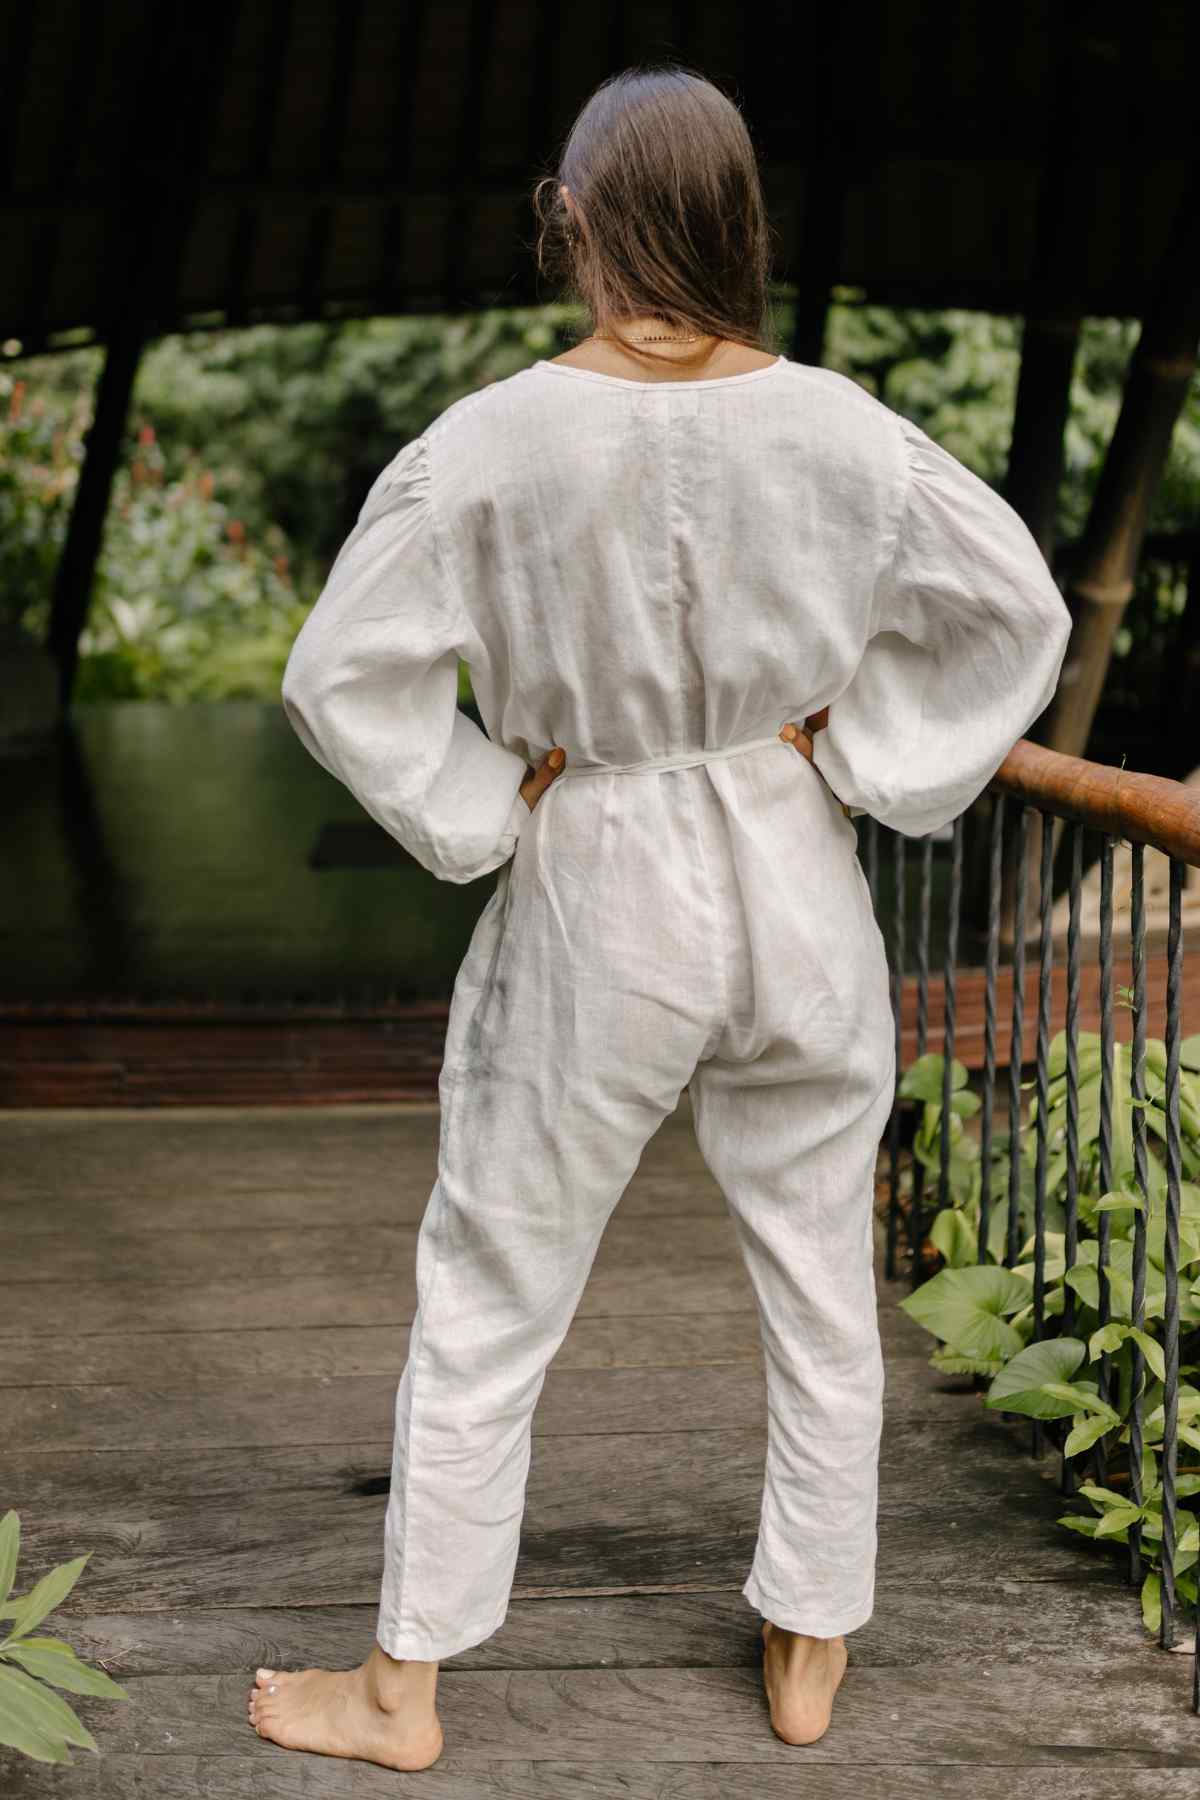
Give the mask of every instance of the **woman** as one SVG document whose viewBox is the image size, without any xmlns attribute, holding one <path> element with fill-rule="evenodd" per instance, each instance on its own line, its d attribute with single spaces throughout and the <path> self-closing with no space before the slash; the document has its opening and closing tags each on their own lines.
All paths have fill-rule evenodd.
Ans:
<svg viewBox="0 0 1200 1800">
<path fill-rule="evenodd" d="M 381 472 L 291 653 L 282 699 L 301 741 L 429 871 L 458 883 L 500 870 L 455 982 L 442 1071 L 438 1176 L 418 1234 L 418 1309 L 399 1390 L 377 1643 L 354 1672 L 260 1670 L 248 1709 L 257 1732 L 289 1746 L 419 1769 L 443 1747 L 434 1702 L 438 1662 L 486 1639 L 504 1621 L 516 1559 L 535 1401 L 576 1308 L 603 1231 L 651 1136 L 689 1088 L 700 1148 L 729 1201 L 761 1314 L 770 1428 L 758 1544 L 743 1594 L 763 1617 L 765 1683 L 775 1732 L 795 1744 L 821 1736 L 846 1664 L 844 1637 L 872 1615 L 883 1372 L 872 1262 L 873 1170 L 896 1076 L 886 962 L 847 809 L 914 835 L 935 830 L 968 806 L 1052 695 L 1067 641 L 1068 611 L 1032 537 L 1008 504 L 921 431 L 842 376 L 765 349 L 767 227 L 753 149 L 736 106 L 697 74 L 674 68 L 626 72 L 602 84 L 573 125 L 542 219 L 542 245 L 557 234 L 596 329 L 572 349 L 457 401 Z M 458 659 L 467 660 L 487 737 L 455 706 Z"/>
</svg>

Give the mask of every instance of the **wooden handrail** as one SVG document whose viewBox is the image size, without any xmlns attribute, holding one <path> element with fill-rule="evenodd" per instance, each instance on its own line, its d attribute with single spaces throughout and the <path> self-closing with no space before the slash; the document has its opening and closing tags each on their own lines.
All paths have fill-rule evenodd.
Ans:
<svg viewBox="0 0 1200 1800">
<path fill-rule="evenodd" d="M 1117 838 L 1147 844 L 1190 865 L 1200 867 L 1200 791 L 1173 780 L 1095 763 L 1020 739 L 1007 756 L 989 786 L 1060 817 L 1081 822 Z"/>
</svg>

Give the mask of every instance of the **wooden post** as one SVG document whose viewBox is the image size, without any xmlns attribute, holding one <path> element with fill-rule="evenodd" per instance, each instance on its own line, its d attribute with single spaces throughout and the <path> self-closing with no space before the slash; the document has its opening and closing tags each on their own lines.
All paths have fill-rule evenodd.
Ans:
<svg viewBox="0 0 1200 1800">
<path fill-rule="evenodd" d="M 1050 567 L 1054 564 L 1058 495 L 1063 475 L 1065 431 L 1069 415 L 1071 385 L 1082 322 L 1077 314 L 1036 313 L 1029 314 L 1024 327 L 1008 467 L 1004 495 L 1029 528 Z"/>
<path fill-rule="evenodd" d="M 1174 428 L 1197 367 L 1197 342 L 1200 337 L 1200 165 L 1195 165 L 1180 203 L 1160 271 L 1157 293 L 1147 313 L 1127 374 L 1123 401 L 1067 593 L 1073 624 L 1059 687 L 1038 736 L 1046 745 L 1071 756 L 1084 754 L 1111 657 L 1113 642 L 1131 594 L 1147 522 L 1167 458 Z"/>
<path fill-rule="evenodd" d="M 69 703 L 78 661 L 79 638 L 86 620 L 97 559 L 136 373 L 145 339 L 141 319 L 135 313 L 110 338 L 99 382 L 94 418 L 87 435 L 85 455 L 71 511 L 65 543 L 56 572 L 47 644 L 58 665 L 60 703 L 64 709 Z"/>
<path fill-rule="evenodd" d="M 1007 476 L 1003 494 L 1026 523 L 1050 566 L 1054 557 L 1058 495 L 1064 462 L 1064 437 L 1080 323 L 1074 312 L 1043 310 L 1029 315 L 1024 328 Z M 986 808 L 975 808 L 968 820 L 964 858 L 967 871 L 964 916 L 973 932 L 983 937 L 988 907 L 990 819 Z M 1037 920 L 1040 891 L 1040 832 L 1030 832 L 1027 868 L 1028 896 L 1027 919 Z M 1004 859 L 1001 923 L 1002 942 L 1010 943 L 1015 871 L 1010 857 Z"/>
</svg>

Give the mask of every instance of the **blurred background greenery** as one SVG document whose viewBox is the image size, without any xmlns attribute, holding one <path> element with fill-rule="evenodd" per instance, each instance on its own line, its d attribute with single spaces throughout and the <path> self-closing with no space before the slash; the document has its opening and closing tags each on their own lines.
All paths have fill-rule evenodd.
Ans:
<svg viewBox="0 0 1200 1800">
<path fill-rule="evenodd" d="M 584 326 L 573 307 L 549 306 L 448 317 L 390 318 L 167 336 L 143 357 L 81 652 L 77 698 L 180 702 L 276 698 L 288 649 L 379 468 L 453 400 L 567 346 Z M 1006 466 L 1020 351 L 1020 321 L 967 311 L 901 311 L 865 305 L 844 294 L 830 312 L 825 361 L 916 422 L 989 482 L 1001 486 Z M 83 454 L 102 351 L 86 349 L 0 363 L 0 625 L 43 637 L 52 582 Z M 1133 322 L 1097 318 L 1084 326 L 1074 380 L 1059 509 L 1059 538 L 1068 542 L 1081 530 L 1119 407 L 1124 372 L 1139 329 Z M 1150 529 L 1170 532 L 1200 517 L 1200 383 L 1178 424 Z M 1177 568 L 1150 559 L 1116 651 L 1126 655 L 1137 636 L 1185 603 Z M 791 305 L 786 295 L 773 302 L 774 348 L 790 343 Z"/>
</svg>

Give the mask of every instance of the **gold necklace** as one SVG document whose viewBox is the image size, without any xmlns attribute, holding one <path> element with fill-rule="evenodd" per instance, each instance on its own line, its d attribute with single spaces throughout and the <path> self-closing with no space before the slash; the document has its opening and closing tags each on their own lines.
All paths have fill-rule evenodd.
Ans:
<svg viewBox="0 0 1200 1800">
<path fill-rule="evenodd" d="M 669 342 L 686 343 L 702 341 L 705 334 L 693 334 L 686 336 L 682 336 L 663 334 L 652 334 L 644 337 L 631 339 L 635 343 Z M 595 332 L 591 334 L 593 339 L 611 339 L 611 334 L 603 332 Z"/>
</svg>

